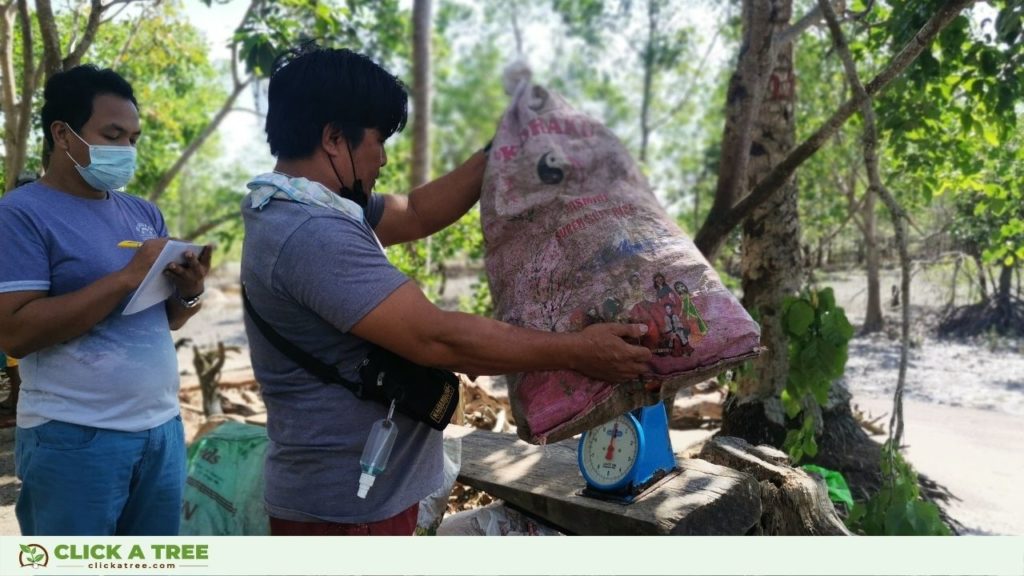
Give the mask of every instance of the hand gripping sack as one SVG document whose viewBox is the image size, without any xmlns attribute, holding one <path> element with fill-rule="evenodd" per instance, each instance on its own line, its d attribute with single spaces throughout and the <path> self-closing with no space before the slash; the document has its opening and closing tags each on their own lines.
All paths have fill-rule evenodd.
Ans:
<svg viewBox="0 0 1024 576">
<path fill-rule="evenodd" d="M 612 132 L 541 86 L 521 84 L 502 120 L 491 148 L 481 196 L 481 219 L 486 248 L 486 267 L 497 318 L 511 324 L 558 332 L 577 331 L 596 322 L 643 323 L 649 327 L 641 342 L 655 352 L 650 371 L 641 382 L 611 385 L 572 371 L 549 371 L 510 375 L 510 400 L 521 439 L 538 445 L 570 437 L 636 408 L 675 396 L 680 387 L 695 384 L 759 353 L 759 328 L 719 278 L 696 247 L 661 207 L 636 163 Z"/>
</svg>

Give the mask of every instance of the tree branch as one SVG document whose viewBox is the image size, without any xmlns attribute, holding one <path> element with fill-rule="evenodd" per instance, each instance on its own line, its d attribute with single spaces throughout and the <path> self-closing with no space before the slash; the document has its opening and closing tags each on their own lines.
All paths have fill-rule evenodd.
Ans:
<svg viewBox="0 0 1024 576">
<path fill-rule="evenodd" d="M 3 140 L 5 151 L 3 158 L 4 174 L 3 187 L 0 192 L 5 192 L 13 188 L 16 182 L 16 175 L 11 173 L 14 171 L 14 154 L 17 148 L 13 138 L 17 130 L 17 114 L 15 98 L 15 84 L 13 42 L 14 33 L 13 18 L 16 8 L 13 2 L 8 2 L 0 5 L 0 109 L 3 113 L 4 121 Z"/>
<path fill-rule="evenodd" d="M 233 38 L 230 46 L 231 54 L 231 70 L 233 85 L 236 90 L 243 85 L 238 72 L 238 61 L 237 52 L 238 42 Z M 236 33 L 246 23 L 253 13 L 261 0 L 251 0 L 236 29 Z M 251 78 L 245 81 L 247 84 Z"/>
<path fill-rule="evenodd" d="M 186 241 L 192 241 L 202 235 L 207 233 L 225 223 L 237 219 L 241 217 L 241 211 L 234 209 L 198 226 L 189 232 L 183 235 L 182 239 Z"/>
<path fill-rule="evenodd" d="M 813 134 L 798 146 L 783 160 L 745 197 L 729 209 L 713 210 L 696 236 L 695 243 L 707 258 L 712 259 L 721 247 L 729 233 L 777 191 L 807 159 L 814 155 L 831 136 L 858 110 L 862 104 L 881 92 L 918 57 L 923 50 L 932 43 L 936 36 L 958 16 L 963 9 L 973 4 L 977 0 L 947 0 L 878 75 L 865 86 L 863 93 L 855 95 L 848 100 Z M 729 172 L 723 144 L 723 172 Z M 745 175 L 746 161 L 743 165 Z"/>
<path fill-rule="evenodd" d="M 653 123 L 653 126 L 660 126 L 666 123 L 673 117 L 680 112 L 685 105 L 689 102 L 694 92 L 698 85 L 697 77 L 688 85 L 687 90 L 683 96 L 670 111 Z M 697 72 L 696 76 L 699 76 L 700 72 L 706 69 L 706 64 L 709 57 L 725 25 L 724 23 L 717 28 L 715 33 L 707 47 L 696 70 Z"/>
<path fill-rule="evenodd" d="M 191 141 L 174 163 L 161 177 L 149 195 L 148 200 L 155 203 L 163 194 L 185 165 L 195 153 L 215 131 L 226 116 L 234 107 L 235 102 L 244 90 L 253 80 L 252 75 L 240 81 L 237 71 L 237 42 L 233 41 L 231 45 L 232 54 L 231 73 L 232 71 L 233 88 L 231 93 L 211 120 L 193 141 Z M 250 17 L 261 0 L 251 0 L 249 5 L 236 30 L 242 26 Z"/>
<path fill-rule="evenodd" d="M 821 18 L 821 8 L 816 6 L 792 25 L 775 36 L 773 42 L 779 46 L 784 45 L 791 42 L 810 27 L 820 22 Z"/>
<path fill-rule="evenodd" d="M 251 108 L 239 107 L 234 107 L 229 111 L 234 112 L 241 112 L 250 114 L 254 115 L 258 118 L 265 119 L 265 115 L 257 110 Z"/>
<path fill-rule="evenodd" d="M 0 87 L 2 108 L 5 118 L 5 125 L 9 126 L 15 109 L 15 76 L 13 46 L 14 29 L 13 24 L 13 15 L 16 8 L 12 1 L 0 7 Z M 26 0 L 19 0 L 20 4 Z"/>
<path fill-rule="evenodd" d="M 19 24 L 22 29 L 22 61 L 23 65 L 21 97 L 16 115 L 17 122 L 15 141 L 23 145 L 17 146 L 16 155 L 12 167 L 19 173 L 23 170 L 28 153 L 23 144 L 27 142 L 32 120 L 32 102 L 36 87 L 34 74 L 32 74 L 35 63 L 31 18 L 27 4 L 27 0 L 18 0 L 18 16 Z M 20 174 L 14 174 L 16 179 Z"/>
<path fill-rule="evenodd" d="M 854 92 L 861 100 L 861 115 L 864 122 L 864 157 L 871 187 L 867 193 L 877 192 L 889 210 L 895 231 L 901 266 L 902 317 L 900 362 L 892 415 L 890 420 L 889 433 L 890 446 L 894 451 L 899 449 L 903 431 L 903 394 L 905 385 L 908 359 L 910 332 L 910 259 L 907 243 L 907 222 L 906 213 L 883 183 L 879 172 L 877 124 L 872 102 L 859 78 L 853 58 L 837 17 L 828 0 L 818 0 L 831 33 L 836 51 L 840 57 L 848 80 Z"/>
<path fill-rule="evenodd" d="M 48 78 L 53 74 L 60 71 L 62 60 L 59 34 L 50 0 L 36 0 L 37 18 L 40 28 L 44 53 L 43 61 L 44 77 Z"/>
<path fill-rule="evenodd" d="M 726 118 L 722 142 L 717 184 L 713 202 L 704 225 L 698 235 L 707 227 L 707 222 L 716 222 L 725 217 L 746 185 L 754 122 L 761 104 L 768 76 L 772 67 L 770 3 L 756 0 L 746 0 L 743 5 L 746 36 L 740 49 L 736 70 L 731 78 L 727 93 Z M 710 260 L 714 255 L 702 250 Z"/>
<path fill-rule="evenodd" d="M 511 8 L 509 11 L 510 18 L 510 22 L 516 46 L 516 53 L 518 57 L 522 58 L 524 53 L 523 50 L 523 44 L 522 33 L 518 19 L 518 11 L 519 7 L 517 1 L 513 1 Z"/>
<path fill-rule="evenodd" d="M 137 0 L 114 0 L 102 7 L 105 12 L 114 6 L 119 4 L 121 5 L 114 13 L 110 14 L 107 18 L 103 18 L 100 23 L 105 24 L 116 19 L 131 3 Z"/>
<path fill-rule="evenodd" d="M 653 0 L 647 0 L 647 38 L 642 56 L 643 68 L 643 80 L 640 122 L 640 136 L 641 140 L 638 160 L 642 164 L 646 164 L 649 141 L 651 131 L 649 119 L 654 78 L 655 40 L 658 28 L 658 15 L 657 7 Z"/>
<path fill-rule="evenodd" d="M 220 109 L 195 139 L 191 141 L 174 163 L 162 176 L 149 195 L 148 200 L 155 203 L 159 199 L 192 156 L 206 141 L 210 137 L 233 107 L 234 103 L 245 88 L 252 80 L 251 76 L 235 87 Z"/>
<path fill-rule="evenodd" d="M 862 196 L 859 200 L 852 203 L 844 220 L 831 232 L 821 237 L 820 241 L 827 244 L 831 242 L 846 226 L 852 219 L 858 228 L 863 231 L 864 226 L 858 215 L 865 201 L 866 196 Z"/>
<path fill-rule="evenodd" d="M 153 4 L 143 9 L 133 24 L 128 37 L 122 46 L 120 51 L 109 67 L 116 69 L 120 63 L 125 57 L 127 53 L 137 36 L 142 24 L 149 18 L 149 12 L 151 8 L 156 9 L 162 2 L 162 0 L 155 0 Z"/>
<path fill-rule="evenodd" d="M 81 40 L 62 62 L 62 69 L 66 70 L 78 65 L 84 55 L 95 39 L 95 37 L 101 23 L 102 14 L 105 9 L 100 0 L 90 0 L 90 12 L 83 35 Z"/>
</svg>

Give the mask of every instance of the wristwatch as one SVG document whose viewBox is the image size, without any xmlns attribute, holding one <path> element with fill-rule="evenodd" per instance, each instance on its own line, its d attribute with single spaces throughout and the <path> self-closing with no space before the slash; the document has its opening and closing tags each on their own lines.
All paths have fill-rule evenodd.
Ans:
<svg viewBox="0 0 1024 576">
<path fill-rule="evenodd" d="M 195 295 L 196 296 L 188 297 L 178 296 L 180 302 L 185 309 L 191 309 L 197 307 L 201 302 L 203 292 Z"/>
</svg>

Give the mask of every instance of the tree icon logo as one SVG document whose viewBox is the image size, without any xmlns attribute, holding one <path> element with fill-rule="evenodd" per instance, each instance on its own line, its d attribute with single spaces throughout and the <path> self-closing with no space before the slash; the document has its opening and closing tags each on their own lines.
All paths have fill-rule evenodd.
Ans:
<svg viewBox="0 0 1024 576">
<path fill-rule="evenodd" d="M 29 566 L 33 568 L 44 567 L 48 564 L 49 559 L 49 555 L 47 551 L 42 545 L 36 544 L 30 544 L 26 545 L 22 544 L 20 546 L 21 551 L 19 555 L 19 562 L 22 567 Z"/>
</svg>

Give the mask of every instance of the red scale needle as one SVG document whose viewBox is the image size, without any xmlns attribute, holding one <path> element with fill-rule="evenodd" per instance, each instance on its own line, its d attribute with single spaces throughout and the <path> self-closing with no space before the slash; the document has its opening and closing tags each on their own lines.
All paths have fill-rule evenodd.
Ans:
<svg viewBox="0 0 1024 576">
<path fill-rule="evenodd" d="M 617 436 L 617 427 L 618 429 L 617 422 L 613 425 L 613 430 L 611 435 L 611 439 L 607 448 L 605 456 L 606 460 L 611 461 L 614 456 L 614 442 Z"/>
</svg>

